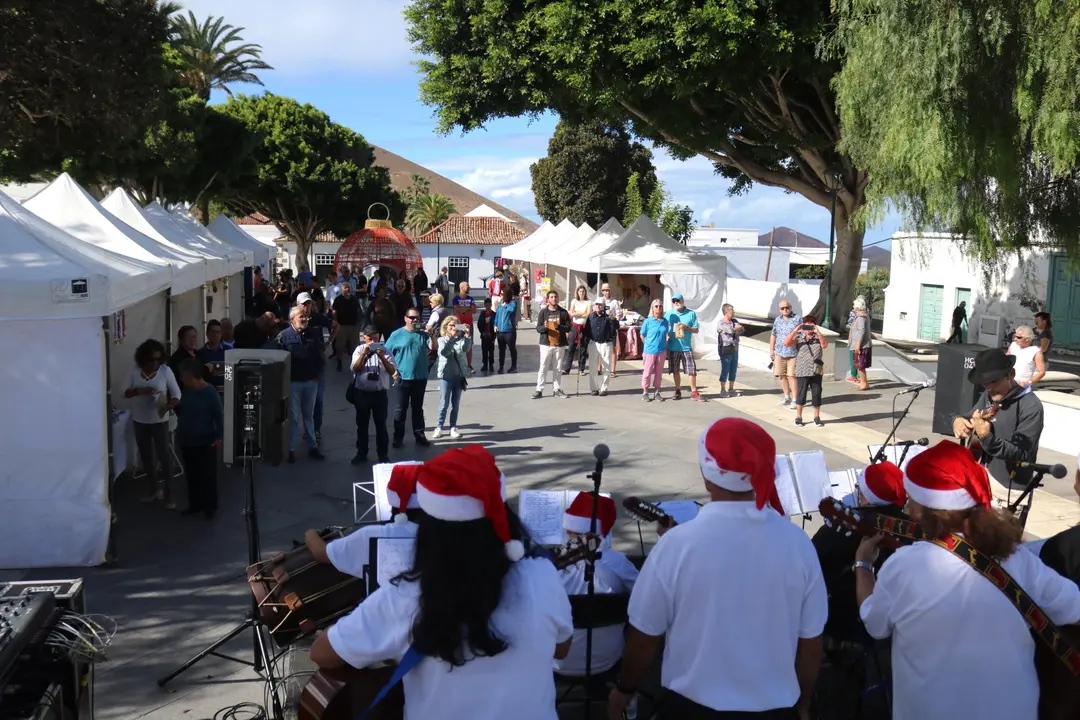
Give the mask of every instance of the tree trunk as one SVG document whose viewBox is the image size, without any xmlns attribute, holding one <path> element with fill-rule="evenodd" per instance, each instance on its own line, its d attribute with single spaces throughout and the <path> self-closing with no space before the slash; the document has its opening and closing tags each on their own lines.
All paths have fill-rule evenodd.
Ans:
<svg viewBox="0 0 1080 720">
<path fill-rule="evenodd" d="M 313 237 L 302 237 L 292 236 L 291 239 L 295 240 L 297 247 L 296 255 L 294 259 L 295 268 L 297 273 L 310 271 L 309 258 L 310 253 L 313 243 Z"/>
<path fill-rule="evenodd" d="M 862 257 L 862 244 L 865 231 L 853 231 L 847 228 L 847 220 L 838 206 L 836 218 L 836 234 L 835 249 L 832 270 L 832 295 L 830 305 L 830 327 L 834 330 L 838 331 L 845 327 L 853 303 L 855 285 L 860 269 Z M 822 281 L 818 301 L 810 312 L 821 321 L 825 318 L 825 299 L 828 292 L 829 283 L 827 279 Z"/>
<path fill-rule="evenodd" d="M 205 194 L 199 198 L 196 208 L 196 217 L 201 224 L 208 225 L 210 221 L 210 199 Z"/>
</svg>

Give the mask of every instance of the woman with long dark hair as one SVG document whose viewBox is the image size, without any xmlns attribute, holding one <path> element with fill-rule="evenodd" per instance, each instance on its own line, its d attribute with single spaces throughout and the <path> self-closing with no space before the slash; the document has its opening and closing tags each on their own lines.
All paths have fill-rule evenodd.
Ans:
<svg viewBox="0 0 1080 720">
<path fill-rule="evenodd" d="M 176 509 L 175 500 L 170 489 L 172 477 L 172 452 L 169 439 L 169 412 L 180 402 L 181 392 L 174 373 L 165 362 L 165 349 L 162 343 L 154 339 L 147 339 L 137 347 L 134 356 L 136 365 L 123 389 L 124 398 L 132 400 L 131 409 L 136 444 L 148 485 L 144 502 L 164 500 L 168 509 Z"/>
<path fill-rule="evenodd" d="M 385 660 L 401 661 L 410 647 L 424 658 L 403 677 L 407 719 L 464 718 L 471 720 L 557 720 L 551 659 L 566 657 L 573 631 L 570 603 L 552 563 L 542 558 L 523 558 L 525 537 L 519 521 L 505 503 L 505 481 L 490 453 L 478 445 L 449 450 L 424 464 L 417 478 L 417 498 L 425 516 L 420 519 L 413 568 L 371 594 L 353 611 L 316 640 L 309 655 L 321 668 L 364 667 Z"/>
</svg>

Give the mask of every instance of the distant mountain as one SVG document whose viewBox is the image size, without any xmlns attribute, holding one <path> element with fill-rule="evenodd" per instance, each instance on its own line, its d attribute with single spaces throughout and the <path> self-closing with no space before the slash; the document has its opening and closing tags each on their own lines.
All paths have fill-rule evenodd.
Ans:
<svg viewBox="0 0 1080 720">
<path fill-rule="evenodd" d="M 536 223 L 493 201 L 480 195 L 457 183 L 437 173 L 398 155 L 373 145 L 375 164 L 387 168 L 390 173 L 392 187 L 400 192 L 410 188 L 413 174 L 420 175 L 429 180 L 431 192 L 449 197 L 454 204 L 458 213 L 464 215 L 484 204 L 514 222 L 516 226 L 527 234 L 532 232 L 539 227 Z"/>
<path fill-rule="evenodd" d="M 813 237 L 786 227 L 775 227 L 771 232 L 773 247 L 793 248 L 797 247 L 816 248 L 827 248 L 828 244 Z M 758 245 L 766 247 L 770 246 L 770 231 L 759 235 Z"/>
<path fill-rule="evenodd" d="M 879 246 L 873 246 L 871 247 L 864 247 L 863 256 L 866 260 L 869 268 L 876 267 L 883 267 L 887 269 L 891 267 L 891 252 Z"/>
</svg>

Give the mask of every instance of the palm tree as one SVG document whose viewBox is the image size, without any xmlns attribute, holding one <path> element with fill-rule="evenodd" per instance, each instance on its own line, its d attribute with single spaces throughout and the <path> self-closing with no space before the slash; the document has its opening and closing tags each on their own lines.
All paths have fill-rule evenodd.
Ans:
<svg viewBox="0 0 1080 720">
<path fill-rule="evenodd" d="M 262 48 L 259 44 L 244 43 L 240 33 L 244 30 L 224 23 L 224 18 L 207 17 L 201 24 L 190 10 L 187 16 L 172 17 L 173 44 L 182 57 L 187 69 L 182 74 L 184 81 L 195 90 L 205 100 L 209 100 L 212 89 L 221 89 L 231 96 L 230 83 L 245 83 L 264 84 L 253 71 L 274 69 L 261 59 Z"/>
<path fill-rule="evenodd" d="M 448 217 L 456 212 L 456 207 L 449 197 L 436 193 L 429 193 L 417 197 L 409 206 L 406 217 L 406 227 L 418 235 L 423 234 L 446 221 Z"/>
</svg>

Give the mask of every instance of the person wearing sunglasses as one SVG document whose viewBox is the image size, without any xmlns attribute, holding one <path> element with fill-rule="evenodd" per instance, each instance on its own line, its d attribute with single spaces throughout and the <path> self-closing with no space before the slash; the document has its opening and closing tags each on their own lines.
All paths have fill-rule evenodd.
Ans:
<svg viewBox="0 0 1080 720">
<path fill-rule="evenodd" d="M 173 371 L 165 363 L 165 349 L 162 343 L 154 339 L 147 339 L 136 348 L 134 368 L 123 391 L 124 397 L 132 400 L 131 409 L 135 439 L 142 467 L 147 479 L 147 494 L 142 502 L 165 500 L 167 509 L 175 509 L 176 505 L 169 488 L 172 477 L 172 452 L 169 445 L 169 412 L 180 402 L 181 392 Z M 158 477 L 159 466 L 162 473 Z"/>
<path fill-rule="evenodd" d="M 404 439 L 406 416 L 411 407 L 412 428 L 416 445 L 427 446 L 431 443 L 426 437 L 423 404 L 429 372 L 428 355 L 436 347 L 435 342 L 421 323 L 420 310 L 410 307 L 403 316 L 405 326 L 392 332 L 386 342 L 386 350 L 390 352 L 401 378 L 392 388 L 394 411 L 394 430 L 392 444 L 393 448 L 402 448 Z"/>
<path fill-rule="evenodd" d="M 780 317 L 775 318 L 769 344 L 770 359 L 775 378 L 779 378 L 783 394 L 780 404 L 794 409 L 794 398 L 796 389 L 795 368 L 798 348 L 785 345 L 785 341 L 802 323 L 802 317 L 793 312 L 792 304 L 786 299 L 779 302 Z"/>
</svg>

